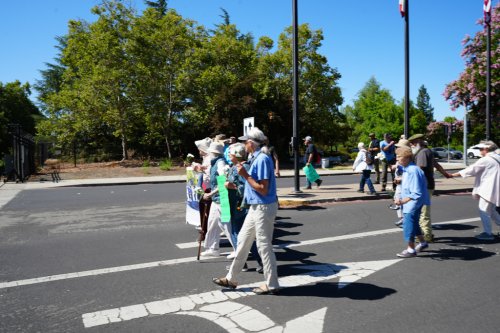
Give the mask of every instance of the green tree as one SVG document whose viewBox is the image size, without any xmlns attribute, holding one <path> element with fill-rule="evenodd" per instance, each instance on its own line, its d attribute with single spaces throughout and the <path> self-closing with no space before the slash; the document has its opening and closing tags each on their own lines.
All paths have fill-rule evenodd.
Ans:
<svg viewBox="0 0 500 333">
<path fill-rule="evenodd" d="M 301 24 L 298 30 L 299 57 L 299 118 L 301 135 L 311 135 L 315 137 L 316 143 L 322 143 L 330 146 L 341 140 L 342 131 L 345 121 L 344 115 L 340 112 L 339 108 L 343 101 L 340 88 L 337 83 L 341 76 L 337 69 L 330 67 L 326 57 L 319 53 L 323 38 L 322 30 L 311 30 L 308 24 Z M 279 37 L 277 52 L 271 53 L 272 44 L 268 38 L 261 38 L 257 46 L 259 60 L 258 67 L 258 81 L 256 85 L 259 95 L 259 108 L 274 113 L 282 126 L 278 133 L 290 133 L 286 136 L 280 136 L 288 142 L 291 136 L 292 120 L 291 114 L 292 104 L 292 27 L 288 27 Z"/>
<path fill-rule="evenodd" d="M 347 115 L 349 124 L 353 129 L 349 142 L 351 146 L 355 146 L 359 142 L 367 142 L 369 133 L 374 132 L 380 137 L 385 133 L 391 133 L 395 138 L 403 133 L 404 123 L 404 113 L 401 106 L 396 105 L 395 101 L 388 89 L 383 89 L 380 83 L 372 76 L 359 92 L 352 108 L 347 110 Z"/>
<path fill-rule="evenodd" d="M 255 79 L 256 55 L 253 43 L 253 37 L 249 34 L 242 34 L 235 25 L 230 23 L 226 12 L 223 18 L 223 23 L 216 26 L 215 30 L 200 34 L 199 43 L 186 63 L 187 70 L 180 80 L 187 94 L 190 104 L 184 116 L 187 123 L 194 124 L 199 128 L 204 128 L 204 133 L 198 134 L 213 134 L 218 132 L 235 133 L 240 133 L 243 118 L 254 114 L 255 108 L 255 98 L 252 86 Z"/>
<path fill-rule="evenodd" d="M 42 116 L 37 108 L 29 98 L 30 93 L 31 95 L 30 86 L 28 83 L 22 84 L 18 81 L 14 82 L 6 83 L 4 84 L 0 82 L 0 156 L 8 152 L 12 145 L 12 143 L 8 130 L 8 124 L 19 124 L 25 132 L 35 135 L 36 133 L 35 126 L 37 121 L 41 120 Z"/>
<path fill-rule="evenodd" d="M 144 11 L 143 15 L 135 20 L 131 32 L 132 37 L 128 48 L 130 56 L 134 59 L 134 65 L 131 69 L 134 80 L 130 95 L 145 122 L 146 133 L 139 142 L 144 145 L 153 145 L 157 141 L 164 141 L 168 158 L 172 157 L 170 142 L 171 135 L 173 128 L 178 126 L 183 113 L 188 105 L 188 97 L 182 88 L 181 79 L 189 76 L 190 74 L 185 64 L 196 46 L 197 32 L 193 22 L 184 19 L 173 10 L 169 10 L 163 15 L 151 8 Z"/>
<path fill-rule="evenodd" d="M 420 110 L 424 115 L 426 124 L 429 124 L 434 121 L 434 115 L 433 113 L 434 109 L 430 103 L 430 97 L 428 94 L 427 90 L 424 85 L 421 85 L 418 91 L 417 102 L 416 106 L 418 110 Z"/>
</svg>

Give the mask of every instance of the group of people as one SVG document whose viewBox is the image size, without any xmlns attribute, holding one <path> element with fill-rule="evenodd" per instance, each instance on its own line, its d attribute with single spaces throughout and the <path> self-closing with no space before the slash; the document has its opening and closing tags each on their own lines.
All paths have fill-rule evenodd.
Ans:
<svg viewBox="0 0 500 333">
<path fill-rule="evenodd" d="M 361 173 L 360 187 L 358 191 L 363 193 L 365 184 L 369 187 L 369 194 L 377 194 L 370 178 L 371 172 L 375 169 L 377 179 L 375 184 L 380 183 L 380 172 L 377 167 L 380 163 L 382 167 L 382 191 L 386 191 L 388 171 L 392 176 L 392 184 L 395 191 L 394 202 L 390 207 L 397 211 L 398 219 L 395 224 L 403 228 L 404 239 L 408 247 L 396 255 L 405 258 L 416 256 L 418 252 L 428 248 L 428 244 L 434 241 L 431 219 L 431 198 L 435 188 L 434 169 L 438 170 L 445 178 L 476 176 L 473 194 L 479 201 L 479 209 L 484 231 L 475 237 L 481 240 L 493 240 L 491 220 L 494 220 L 500 227 L 500 217 L 498 210 L 500 203 L 500 156 L 498 152 L 498 146 L 492 141 L 482 141 L 478 146 L 481 150 L 482 158 L 475 164 L 457 173 L 448 173 L 434 158 L 432 151 L 428 148 L 423 134 L 416 134 L 406 139 L 402 137 L 396 144 L 390 134 L 385 134 L 382 142 L 376 139 L 374 133 L 369 133 L 370 143 L 367 150 L 362 142 L 358 143 L 359 152 L 353 166 L 353 170 Z M 419 244 L 415 246 L 415 238 L 419 239 Z"/>
<path fill-rule="evenodd" d="M 238 285 L 237 278 L 239 273 L 245 269 L 249 251 L 255 257 L 265 278 L 265 284 L 253 289 L 255 294 L 275 294 L 279 288 L 276 258 L 272 246 L 274 223 L 278 208 L 275 162 L 267 146 L 268 140 L 262 131 L 254 127 L 244 136 L 227 140 L 224 135 L 218 135 L 214 139 L 206 138 L 195 142 L 203 160 L 201 164 L 193 163 L 194 170 L 200 172 L 199 185 L 205 189 L 202 201 L 211 202 L 207 222 L 203 256 L 219 256 L 220 231 L 226 235 L 233 249 L 228 258 L 233 260 L 225 277 L 212 278 L 214 283 L 225 288 L 235 289 Z M 402 226 L 406 248 L 396 255 L 402 258 L 415 257 L 418 252 L 425 250 L 434 239 L 430 215 L 431 197 L 435 187 L 434 176 L 434 168 L 441 172 L 446 178 L 476 176 L 473 195 L 479 199 L 479 208 L 484 231 L 476 237 L 482 240 L 493 240 L 491 219 L 500 225 L 500 216 L 497 210 L 500 205 L 500 159 L 497 145 L 491 141 L 484 141 L 479 145 L 483 158 L 473 165 L 459 172 L 449 174 L 434 159 L 432 153 L 427 147 L 422 134 L 417 134 L 407 139 L 402 138 L 396 144 L 389 134 L 384 135 L 384 141 L 377 145 L 375 135 L 370 133 L 370 144 L 366 150 L 364 143 L 358 143 L 359 152 L 352 169 L 361 172 L 360 191 L 367 183 L 370 194 L 377 194 L 369 177 L 377 162 L 382 165 L 382 190 L 386 189 L 388 172 L 393 175 L 393 187 L 395 191 L 394 204 L 402 218 L 398 223 Z M 230 221 L 226 223 L 221 222 L 220 186 L 227 188 L 230 211 Z M 306 137 L 306 163 L 311 163 L 314 153 L 311 137 Z M 220 175 L 226 176 L 223 186 L 218 179 Z M 377 173 L 377 183 L 381 182 Z M 374 153 L 380 158 L 373 158 Z M 415 239 L 420 240 L 417 245 Z"/>
<path fill-rule="evenodd" d="M 201 255 L 207 257 L 220 255 L 219 250 L 220 235 L 221 231 L 225 234 L 234 250 L 228 257 L 232 262 L 225 277 L 214 278 L 213 282 L 220 286 L 233 289 L 237 287 L 237 277 L 240 272 L 245 269 L 248 256 L 250 250 L 259 264 L 259 270 L 263 273 L 266 283 L 252 290 L 257 294 L 271 294 L 276 292 L 279 288 L 276 259 L 272 245 L 274 223 L 278 208 L 276 178 L 279 173 L 277 158 L 267 145 L 269 140 L 260 129 L 254 127 L 245 135 L 238 138 L 241 142 L 237 143 L 235 138 L 230 141 L 226 140 L 224 135 L 218 135 L 214 139 L 206 138 L 195 142 L 203 160 L 201 164 L 193 164 L 194 170 L 200 173 L 201 185 L 205 190 L 202 201 L 211 202 L 207 223 L 204 246 L 205 250 Z M 228 191 L 228 196 L 230 211 L 230 221 L 224 224 L 221 220 L 220 188 L 221 184 L 219 176 L 225 176 L 226 180 L 223 185 Z"/>
</svg>

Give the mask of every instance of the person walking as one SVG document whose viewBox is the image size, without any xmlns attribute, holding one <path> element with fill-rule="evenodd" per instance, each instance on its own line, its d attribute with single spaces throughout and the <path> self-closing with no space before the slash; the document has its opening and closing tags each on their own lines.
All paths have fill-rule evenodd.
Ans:
<svg viewBox="0 0 500 333">
<path fill-rule="evenodd" d="M 235 248 L 231 238 L 231 223 L 221 223 L 221 215 L 220 198 L 217 180 L 217 176 L 225 174 L 226 163 L 223 155 L 224 151 L 224 147 L 222 143 L 215 141 L 211 143 L 208 151 L 211 157 L 210 178 L 210 192 L 203 195 L 203 199 L 212 201 L 208 217 L 207 230 L 204 246 L 205 250 L 199 255 L 206 257 L 219 257 L 220 230 L 222 230 L 230 242 L 233 249 Z"/>
<path fill-rule="evenodd" d="M 395 143 L 393 139 L 391 134 L 387 133 L 384 136 L 384 140 L 380 142 L 380 150 L 382 154 L 383 159 L 380 161 L 382 169 L 382 186 L 381 190 L 382 192 L 386 191 L 387 179 L 387 172 L 389 171 L 391 175 L 393 184 L 393 190 L 397 186 L 394 183 L 394 172 L 392 168 L 396 161 L 395 148 Z"/>
<path fill-rule="evenodd" d="M 304 161 L 306 166 L 310 166 L 314 168 L 314 164 L 317 163 L 317 159 L 318 153 L 316 148 L 312 141 L 313 141 L 311 136 L 306 136 L 304 139 L 304 143 L 306 147 L 305 155 L 304 157 Z M 306 177 L 306 185 L 305 189 L 311 189 L 312 184 L 310 180 Z M 322 185 L 322 181 L 319 177 L 315 182 L 316 183 L 318 188 Z"/>
<path fill-rule="evenodd" d="M 376 138 L 375 133 L 371 133 L 369 134 L 370 142 L 368 148 L 368 152 L 370 153 L 373 160 L 373 164 L 376 175 L 376 179 L 374 183 L 375 184 L 380 184 L 380 161 L 378 158 L 374 158 L 379 154 L 380 150 L 380 142 L 381 141 Z"/>
<path fill-rule="evenodd" d="M 395 200 L 396 204 L 402 206 L 403 218 L 403 233 L 404 239 L 407 244 L 407 248 L 396 255 L 399 257 L 404 258 L 416 257 L 417 253 L 425 249 L 429 246 L 425 241 L 419 223 L 420 212 L 424 204 L 430 205 L 429 194 L 427 190 L 426 178 L 423 172 L 412 160 L 413 155 L 410 148 L 401 147 L 396 150 L 398 163 L 403 167 L 403 174 L 401 186 L 401 193 L 399 198 Z M 415 236 L 419 239 L 420 243 L 415 247 Z"/>
<path fill-rule="evenodd" d="M 253 127 L 247 134 L 238 139 L 244 141 L 246 151 L 251 154 L 250 167 L 248 171 L 241 164 L 237 164 L 238 172 L 246 181 L 244 194 L 246 202 L 249 206 L 249 210 L 238 236 L 236 255 L 226 276 L 212 279 L 214 283 L 220 286 L 234 289 L 238 286 L 237 276 L 243 268 L 253 241 L 256 240 L 258 251 L 262 259 L 265 284 L 251 290 L 258 295 L 276 293 L 279 288 L 276 259 L 273 249 L 272 242 L 274 223 L 277 212 L 276 182 L 272 160 L 263 150 L 262 144 L 268 139 L 260 129 Z"/>
<path fill-rule="evenodd" d="M 492 141 L 483 140 L 477 146 L 480 150 L 481 158 L 474 164 L 456 173 L 452 173 L 450 177 L 475 177 L 475 181 L 472 194 L 474 198 L 478 199 L 478 204 L 479 212 L 483 227 L 483 232 L 476 236 L 476 239 L 488 241 L 494 240 L 492 229 L 491 220 L 494 220 L 496 224 L 500 226 L 500 215 L 497 209 L 500 205 L 500 155 L 496 151 L 499 147 Z"/>
<path fill-rule="evenodd" d="M 373 167 L 373 162 L 372 158 L 365 148 L 364 142 L 359 142 L 358 147 L 359 151 L 355 160 L 353 164 L 353 172 L 361 172 L 361 177 L 359 189 L 356 191 L 364 194 L 364 190 L 365 182 L 368 187 L 369 191 L 368 193 L 372 195 L 376 195 L 377 194 L 373 185 L 370 178 Z"/>
<path fill-rule="evenodd" d="M 232 244 L 234 244 L 237 250 L 237 238 L 249 209 L 244 199 L 244 189 L 246 181 L 238 172 L 237 165 L 242 164 L 244 168 L 248 171 L 251 165 L 246 161 L 247 157 L 244 144 L 240 143 L 236 143 L 229 146 L 228 152 L 228 157 L 231 162 L 231 166 L 227 172 L 227 179 L 225 186 L 228 190 L 228 197 L 230 206 L 231 224 L 231 230 Z M 257 263 L 256 271 L 262 274 L 262 262 L 258 253 L 255 242 L 253 242 L 250 252 Z M 236 255 L 235 251 L 227 256 L 228 259 L 233 259 Z M 248 270 L 247 264 L 245 264 L 243 270 L 244 271 Z"/>
<path fill-rule="evenodd" d="M 429 198 L 431 198 L 435 189 L 434 168 L 436 168 L 441 174 L 447 178 L 451 177 L 438 162 L 434 158 L 432 151 L 428 149 L 424 139 L 424 134 L 415 134 L 407 139 L 410 143 L 413 155 L 413 159 L 416 165 L 422 169 L 427 181 L 427 187 L 429 194 Z M 426 242 L 434 242 L 434 235 L 432 231 L 431 210 L 430 205 L 424 205 L 421 212 L 419 223 L 425 238 Z"/>
<path fill-rule="evenodd" d="M 400 197 L 401 191 L 401 184 L 403 173 L 403 167 L 397 161 L 394 167 L 395 173 L 395 177 L 394 181 L 396 185 L 395 193 L 393 198 L 395 202 Z M 397 211 L 396 212 L 398 219 L 394 224 L 399 227 L 402 227 L 403 223 L 403 214 L 400 206 L 393 204 L 388 207 Z M 395 144 L 396 148 L 402 148 L 406 147 L 407 149 L 411 149 L 409 141 L 405 139 L 400 139 L 396 145 Z"/>
</svg>

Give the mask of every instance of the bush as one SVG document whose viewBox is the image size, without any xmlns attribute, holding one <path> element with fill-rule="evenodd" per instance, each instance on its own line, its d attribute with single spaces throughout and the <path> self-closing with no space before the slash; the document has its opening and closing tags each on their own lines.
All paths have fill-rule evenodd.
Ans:
<svg viewBox="0 0 500 333">
<path fill-rule="evenodd" d="M 168 159 L 164 159 L 166 160 L 160 162 L 160 169 L 164 171 L 167 171 L 171 169 L 172 167 L 172 160 Z"/>
</svg>

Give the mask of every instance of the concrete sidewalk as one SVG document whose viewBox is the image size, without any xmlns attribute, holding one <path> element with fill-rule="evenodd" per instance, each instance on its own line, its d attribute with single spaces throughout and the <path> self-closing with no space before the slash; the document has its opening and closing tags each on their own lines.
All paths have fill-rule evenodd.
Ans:
<svg viewBox="0 0 500 333">
<path fill-rule="evenodd" d="M 356 192 L 359 187 L 359 182 L 354 184 L 336 185 L 323 185 L 318 189 L 313 187 L 311 190 L 302 190 L 298 193 L 294 193 L 294 188 L 279 188 L 278 191 L 279 202 L 281 207 L 290 207 L 315 204 L 319 203 L 361 200 L 369 200 L 388 199 L 392 196 L 391 192 L 380 192 L 376 195 L 372 195 Z M 103 186 L 160 183 L 185 182 L 187 178 L 183 175 L 172 175 L 170 176 L 132 177 L 122 178 L 86 179 L 78 179 L 62 180 L 56 183 L 48 181 L 42 182 L 8 183 L 0 184 L 0 208 L 21 190 L 27 190 L 47 188 L 83 186 Z M 474 178 L 467 178 L 449 179 L 437 178 L 435 194 L 472 191 Z M 345 170 L 317 169 L 318 173 L 322 176 L 339 175 L 352 175 L 353 171 Z M 463 163 L 440 163 L 447 170 L 454 169 L 452 170 L 462 169 L 465 167 Z M 294 177 L 294 170 L 281 170 L 281 177 Z M 300 175 L 303 181 L 304 174 L 301 170 Z"/>
</svg>

